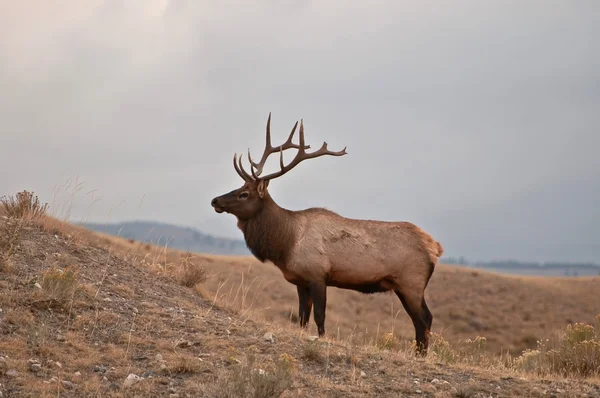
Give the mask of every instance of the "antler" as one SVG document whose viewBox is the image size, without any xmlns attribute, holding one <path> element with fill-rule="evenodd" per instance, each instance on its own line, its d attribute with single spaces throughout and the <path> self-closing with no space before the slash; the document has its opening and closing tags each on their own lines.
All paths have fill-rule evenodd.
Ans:
<svg viewBox="0 0 600 398">
<path fill-rule="evenodd" d="M 263 168 L 267 159 L 270 155 L 279 151 L 283 151 L 289 149 L 300 149 L 300 146 L 292 142 L 298 123 L 296 122 L 289 136 L 285 143 L 277 147 L 273 147 L 271 144 L 271 135 L 270 131 L 271 113 L 269 113 L 266 129 L 266 142 L 264 151 L 260 161 L 256 164 L 252 159 L 248 148 L 248 158 L 250 162 L 251 166 L 251 172 L 254 178 L 258 179 L 263 170 Z M 306 149 L 310 149 L 309 144 L 303 148 Z"/>
<path fill-rule="evenodd" d="M 304 160 L 319 157 L 324 155 L 341 156 L 347 154 L 346 147 L 340 151 L 335 152 L 327 150 L 327 144 L 325 141 L 319 150 L 308 154 L 305 150 L 311 148 L 305 144 L 304 129 L 303 120 L 301 120 L 299 134 L 299 145 L 291 143 L 297 124 L 294 127 L 286 143 L 278 148 L 272 148 L 270 144 L 270 138 L 269 127 L 267 127 L 267 143 L 263 157 L 259 163 L 255 164 L 248 155 L 252 166 L 257 168 L 257 172 L 252 171 L 253 177 L 257 180 L 270 180 L 282 176 Z M 271 153 L 280 152 L 280 171 L 262 177 L 258 177 L 267 158 Z M 288 165 L 284 165 L 283 158 L 283 150 L 291 148 L 295 148 L 299 150 L 294 158 Z"/>
</svg>

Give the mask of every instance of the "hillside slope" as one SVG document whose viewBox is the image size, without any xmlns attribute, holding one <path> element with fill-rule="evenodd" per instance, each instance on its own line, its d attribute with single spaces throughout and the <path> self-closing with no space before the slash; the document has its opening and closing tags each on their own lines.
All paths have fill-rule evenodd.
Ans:
<svg viewBox="0 0 600 398">
<path fill-rule="evenodd" d="M 282 325 L 255 320 L 253 312 L 233 311 L 214 306 L 193 287 L 183 287 L 190 279 L 181 279 L 175 269 L 158 261 L 135 261 L 110 239 L 53 222 L 36 225 L 22 225 L 2 218 L 0 222 L 0 240 L 3 253 L 0 283 L 0 387 L 3 397 L 40 396 L 80 397 L 85 396 L 204 396 L 225 397 L 248 396 L 259 391 L 258 396 L 292 396 L 309 397 L 374 396 L 391 397 L 416 395 L 434 397 L 457 396 L 527 396 L 558 394 L 600 396 L 600 388 L 596 382 L 552 379 L 543 380 L 496 368 L 442 365 L 433 356 L 418 360 L 406 352 L 328 339 L 309 342 L 306 334 L 291 325 Z M 232 259 L 240 266 L 246 262 Z"/>
<path fill-rule="evenodd" d="M 580 322 L 592 324 L 600 310 L 597 294 L 600 289 L 600 277 L 583 277 L 553 278 L 504 275 L 486 271 L 438 264 L 426 291 L 426 300 L 434 316 L 433 331 L 441 334 L 453 344 L 480 336 L 486 336 L 488 349 L 493 353 L 509 352 L 515 356 L 524 350 L 535 348 L 537 340 L 554 337 L 570 323 Z M 261 263 L 251 256 L 217 256 L 195 253 L 191 257 L 206 269 L 209 277 L 205 284 L 210 297 L 235 308 L 250 307 L 256 315 L 266 320 L 285 324 L 295 320 L 297 312 L 297 295 L 295 287 L 287 282 L 276 267 L 270 263 Z M 377 340 L 385 333 L 392 332 L 401 340 L 414 339 L 412 322 L 394 294 L 365 295 L 352 291 L 328 288 L 326 330 L 341 338 L 351 335 L 367 341 Z M 148 262 L 164 264 L 178 263 L 186 254 L 179 251 L 126 242 L 112 237 L 102 237 L 111 244 Z M 312 320 L 309 329 L 315 334 L 316 329 Z"/>
<path fill-rule="evenodd" d="M 195 252 L 228 255 L 249 255 L 250 253 L 245 244 L 242 240 L 230 239 L 212 236 L 193 228 L 151 221 L 132 221 L 112 224 L 94 223 L 83 223 L 81 225 L 94 231 L 115 236 L 119 236 L 126 239 L 130 239 L 159 246 L 166 246 L 177 249 Z"/>
</svg>

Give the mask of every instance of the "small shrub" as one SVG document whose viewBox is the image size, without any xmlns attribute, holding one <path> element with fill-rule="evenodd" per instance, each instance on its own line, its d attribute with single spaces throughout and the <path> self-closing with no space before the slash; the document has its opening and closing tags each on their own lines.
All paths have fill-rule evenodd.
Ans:
<svg viewBox="0 0 600 398">
<path fill-rule="evenodd" d="M 573 326 L 569 324 L 559 339 L 551 344 L 548 340 L 544 342 L 538 340 L 538 348 L 534 350 L 527 350 L 513 362 L 516 368 L 526 372 L 541 374 L 555 374 L 567 377 L 571 376 L 582 377 L 592 377 L 600 375 L 600 332 L 594 326 L 576 322 Z M 597 319 L 600 328 L 600 314 Z"/>
<path fill-rule="evenodd" d="M 292 366 L 288 360 L 280 359 L 270 370 L 254 369 L 254 358 L 249 358 L 247 365 L 238 365 L 235 369 L 230 377 L 221 379 L 207 395 L 211 397 L 220 398 L 277 398 L 285 391 L 291 387 L 292 383 L 291 372 Z"/>
<path fill-rule="evenodd" d="M 166 368 L 165 370 L 173 374 L 196 374 L 201 372 L 202 370 L 200 361 L 196 358 L 192 357 L 187 357 L 181 356 L 171 365 Z"/>
<path fill-rule="evenodd" d="M 4 206 L 6 214 L 10 218 L 25 219 L 23 218 L 33 219 L 37 219 L 46 214 L 48 207 L 47 203 L 42 204 L 34 193 L 24 190 L 24 191 L 17 193 L 16 196 L 3 196 L 0 201 Z"/>
<path fill-rule="evenodd" d="M 323 357 L 321 352 L 321 348 L 317 342 L 308 342 L 303 346 L 302 351 L 302 358 L 306 360 L 314 362 L 319 362 L 317 363 L 323 362 Z"/>
<path fill-rule="evenodd" d="M 188 252 L 181 260 L 180 264 L 175 270 L 175 277 L 180 284 L 186 287 L 193 287 L 206 281 L 207 278 L 205 269 L 201 266 L 193 262 L 191 253 Z"/>
<path fill-rule="evenodd" d="M 21 234 L 23 226 L 21 219 L 8 219 L 0 230 L 0 271 L 5 272 L 11 272 L 13 267 L 12 265 L 11 258 L 17 248 L 21 238 Z"/>
<path fill-rule="evenodd" d="M 391 350 L 399 348 L 398 347 L 398 342 L 395 338 L 393 332 L 389 332 L 384 334 L 381 338 L 379 338 L 376 344 L 378 348 L 383 349 Z"/>
<path fill-rule="evenodd" d="M 63 270 L 57 267 L 54 267 L 44 272 L 41 287 L 42 285 L 41 299 L 37 302 L 45 302 L 51 305 L 57 305 L 62 307 L 66 307 L 68 303 L 72 301 L 79 284 L 77 270 L 72 265 Z"/>
<path fill-rule="evenodd" d="M 450 346 L 449 342 L 445 340 L 442 336 L 436 333 L 430 333 L 430 343 L 429 350 L 434 357 L 441 363 L 454 363 L 457 359 L 457 355 L 454 351 Z"/>
</svg>

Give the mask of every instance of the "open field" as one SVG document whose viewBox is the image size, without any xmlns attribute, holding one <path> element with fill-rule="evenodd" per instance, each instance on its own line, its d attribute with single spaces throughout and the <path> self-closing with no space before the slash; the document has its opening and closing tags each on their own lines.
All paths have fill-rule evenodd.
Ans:
<svg viewBox="0 0 600 398">
<path fill-rule="evenodd" d="M 426 291 L 426 299 L 434 317 L 433 331 L 442 334 L 445 339 L 452 343 L 484 335 L 487 340 L 487 349 L 495 353 L 509 352 L 514 355 L 536 347 L 536 340 L 553 337 L 568 324 L 578 322 L 593 323 L 596 315 L 600 313 L 600 300 L 596 297 L 600 287 L 600 277 L 557 278 L 512 276 L 454 266 L 438 264 Z M 295 322 L 297 313 L 297 289 L 285 280 L 278 269 L 270 263 L 261 263 L 252 257 L 232 256 L 214 256 L 196 253 L 190 254 L 166 248 L 135 243 L 104 235 L 105 242 L 135 255 L 148 263 L 163 264 L 177 263 L 187 255 L 206 269 L 208 278 L 203 287 L 208 297 L 233 308 L 251 311 L 256 318 L 283 323 Z M 400 340 L 411 340 L 415 337 L 412 323 L 395 295 L 389 293 L 369 295 L 328 287 L 328 298 L 326 327 L 329 333 L 338 338 L 346 338 L 351 335 L 366 341 L 373 341 L 390 332 Z M 316 334 L 316 327 L 311 319 L 310 331 Z"/>
<path fill-rule="evenodd" d="M 577 369 L 550 367 L 524 357 L 487 355 L 508 346 L 515 351 L 537 338 L 551 337 L 570 322 L 594 323 L 599 303 L 592 298 L 599 278 L 542 279 L 505 276 L 441 266 L 437 269 L 428 289 L 428 300 L 434 314 L 434 329 L 453 344 L 436 339 L 427 358 L 414 358 L 408 346 L 412 333 L 407 317 L 390 295 L 366 296 L 330 289 L 327 324 L 329 337 L 312 342 L 306 338 L 314 333 L 314 324 L 308 332 L 300 331 L 289 319 L 296 306 L 294 288 L 285 282 L 275 267 L 244 258 L 191 255 L 95 234 L 45 216 L 35 220 L 0 218 L 1 267 L 0 272 L 0 392 L 5 396 L 280 396 L 406 396 L 455 397 L 554 396 L 600 396 L 600 382 L 594 366 L 600 366 L 600 343 L 590 337 L 589 361 Z M 460 350 L 458 340 L 473 338 Z M 486 343 L 474 338 L 478 335 L 487 337 Z"/>
</svg>

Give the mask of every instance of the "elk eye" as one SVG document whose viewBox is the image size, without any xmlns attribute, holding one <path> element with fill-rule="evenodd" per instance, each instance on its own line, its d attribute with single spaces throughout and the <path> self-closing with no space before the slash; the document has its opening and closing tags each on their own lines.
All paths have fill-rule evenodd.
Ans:
<svg viewBox="0 0 600 398">
<path fill-rule="evenodd" d="M 238 197 L 239 200 L 244 200 L 248 199 L 249 195 L 249 193 L 247 192 L 242 192 Z"/>
</svg>

